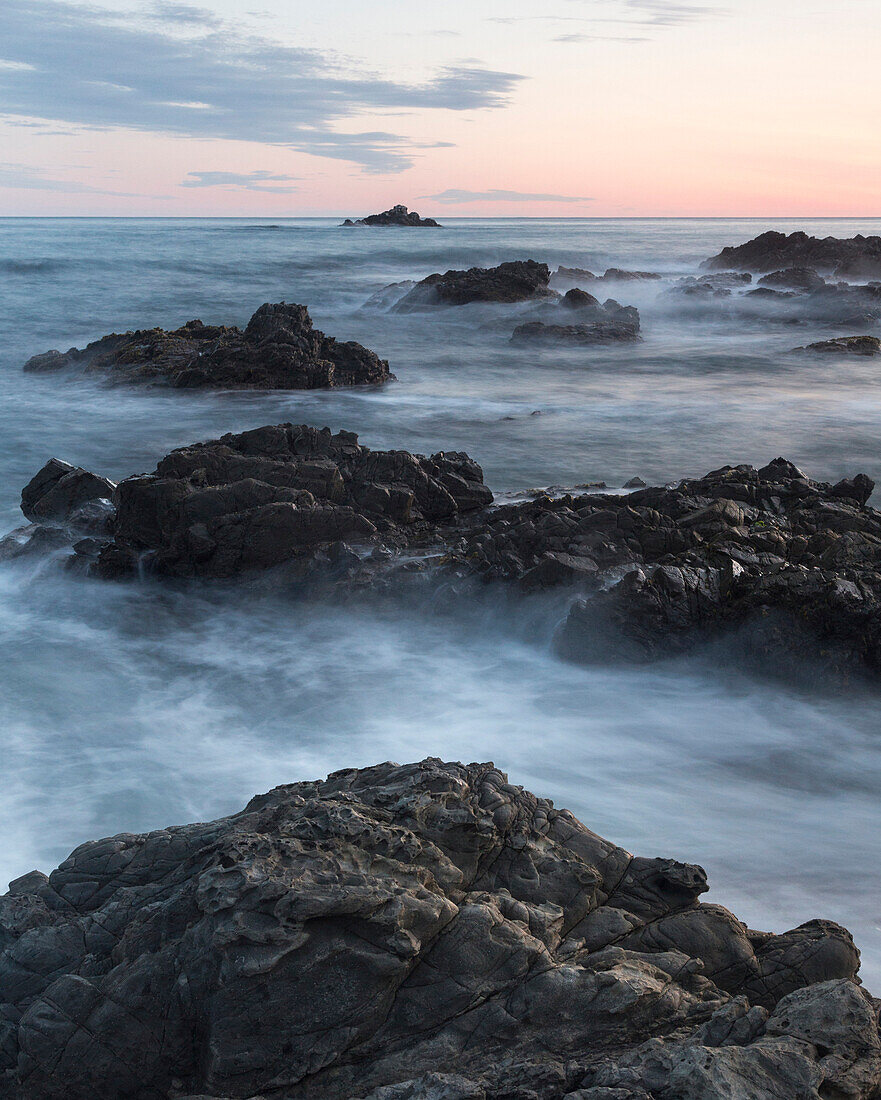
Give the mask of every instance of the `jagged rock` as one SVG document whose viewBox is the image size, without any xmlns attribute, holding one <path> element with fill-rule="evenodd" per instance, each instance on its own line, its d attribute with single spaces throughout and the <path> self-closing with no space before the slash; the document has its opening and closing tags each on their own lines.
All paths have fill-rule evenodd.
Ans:
<svg viewBox="0 0 881 1100">
<path fill-rule="evenodd" d="M 644 659 L 668 655 L 723 633 L 739 632 L 736 646 L 766 673 L 795 674 L 800 666 L 818 679 L 842 682 L 857 673 L 881 674 L 881 513 L 868 505 L 875 483 L 863 473 L 832 484 L 814 481 L 782 457 L 761 468 L 731 465 L 674 486 L 645 488 L 621 494 L 552 490 L 530 492 L 526 501 L 489 508 L 492 498 L 479 466 L 466 454 L 441 452 L 428 458 L 401 451 L 370 451 L 351 433 L 286 424 L 255 429 L 171 452 L 151 475 L 128 478 L 115 487 L 112 504 L 91 501 L 40 523 L 66 532 L 64 537 L 24 527 L 7 538 L 0 549 L 7 557 L 68 542 L 81 565 L 109 579 L 143 569 L 176 576 L 232 577 L 285 564 L 293 581 L 326 573 L 336 587 L 396 586 L 413 574 L 522 583 L 527 588 L 569 585 L 578 596 L 557 641 L 562 653 L 579 660 Z M 48 508 L 35 485 L 52 501 L 58 497 L 53 476 L 69 467 L 51 462 L 26 490 L 27 510 L 35 517 Z M 97 493 L 108 483 L 94 478 Z"/>
<path fill-rule="evenodd" d="M 647 484 L 640 476 L 635 476 L 624 483 L 623 488 L 630 489 L 647 488 Z"/>
<path fill-rule="evenodd" d="M 572 280 L 591 281 L 597 279 L 597 275 L 585 269 L 574 267 L 559 266 L 554 273 L 554 277 L 570 281 Z"/>
<path fill-rule="evenodd" d="M 516 327 L 510 341 L 516 344 L 531 343 L 570 344 L 587 346 L 601 344 L 639 341 L 639 324 L 625 321 L 596 321 L 590 323 L 570 325 L 547 324 L 540 322 L 529 322 Z"/>
<path fill-rule="evenodd" d="M 725 271 L 718 274 L 699 276 L 701 277 L 690 276 L 682 278 L 673 286 L 662 293 L 664 298 L 695 300 L 730 298 L 732 290 L 751 283 L 751 274 Z"/>
<path fill-rule="evenodd" d="M 811 292 L 824 288 L 826 284 L 825 280 L 812 268 L 802 267 L 794 267 L 771 273 L 760 278 L 758 282 L 759 287 L 783 288 L 802 291 Z"/>
<path fill-rule="evenodd" d="M 391 379 L 388 363 L 356 342 L 339 342 L 314 328 L 306 306 L 283 303 L 261 305 L 244 330 L 229 326 L 207 326 L 197 319 L 172 332 L 157 328 L 106 336 L 82 349 L 72 348 L 65 354 L 53 351 L 31 358 L 24 366 L 25 371 L 43 371 L 74 367 L 107 374 L 114 381 L 164 383 L 183 388 L 258 389 L 309 389 L 379 383 Z"/>
<path fill-rule="evenodd" d="M 799 347 L 793 350 L 799 352 L 810 352 L 828 354 L 845 354 L 863 356 L 873 356 L 881 354 L 881 339 L 873 336 L 865 335 L 859 336 L 841 337 L 834 339 L 812 343 L 804 347 Z"/>
<path fill-rule="evenodd" d="M 431 218 L 422 218 L 414 211 L 409 211 L 405 205 L 399 204 L 381 213 L 369 215 L 355 220 L 347 219 L 342 223 L 342 227 L 358 227 L 363 226 L 374 227 L 424 227 L 437 228 L 441 227 L 437 221 Z"/>
<path fill-rule="evenodd" d="M 820 239 L 799 231 L 788 235 L 773 231 L 769 231 L 741 245 L 726 247 L 717 255 L 705 261 L 701 266 L 707 270 L 732 269 L 756 272 L 773 272 L 793 268 L 810 268 L 842 278 L 868 279 L 881 277 L 881 236 L 869 236 L 857 235 L 849 240 L 830 237 Z"/>
<path fill-rule="evenodd" d="M 394 307 L 395 311 L 406 312 L 441 306 L 456 306 L 476 302 L 512 303 L 556 296 L 556 292 L 549 288 L 549 270 L 546 264 L 530 260 L 517 260 L 503 263 L 493 268 L 473 268 L 466 270 L 450 270 L 443 274 L 435 273 L 422 280 Z"/>
<path fill-rule="evenodd" d="M 154 474 L 126 479 L 116 489 L 117 514 L 113 540 L 99 557 L 98 572 L 117 576 L 127 561 L 129 570 L 147 554 L 152 569 L 165 574 L 223 576 L 270 567 L 299 557 L 311 559 L 319 548 L 345 540 L 368 544 L 415 539 L 434 526 L 455 523 L 459 516 L 485 507 L 493 500 L 478 465 L 462 452 L 441 452 L 428 458 L 401 451 L 373 451 L 360 445 L 355 434 L 286 424 L 240 433 L 173 451 L 159 463 Z"/>
<path fill-rule="evenodd" d="M 112 497 L 116 487 L 110 480 L 95 475 L 81 468 L 53 458 L 35 475 L 21 492 L 21 508 L 26 518 L 35 523 L 50 521 L 66 522 L 75 513 L 89 503 Z"/>
<path fill-rule="evenodd" d="M 779 936 L 747 930 L 730 913 L 697 900 L 708 887 L 703 869 L 668 859 L 638 858 L 591 832 L 570 813 L 509 783 L 492 764 L 449 764 L 430 759 L 407 766 L 385 764 L 276 788 L 228 819 L 85 843 L 47 877 L 36 872 L 17 880 L 0 900 L 0 984 L 5 1002 L 0 1022 L 0 1079 L 10 1100 L 111 1100 L 176 1096 L 302 1100 L 576 1100 L 843 1097 L 871 1100 L 881 1085 L 877 1018 L 857 979 L 858 955 L 845 929 L 821 920 Z"/>
</svg>

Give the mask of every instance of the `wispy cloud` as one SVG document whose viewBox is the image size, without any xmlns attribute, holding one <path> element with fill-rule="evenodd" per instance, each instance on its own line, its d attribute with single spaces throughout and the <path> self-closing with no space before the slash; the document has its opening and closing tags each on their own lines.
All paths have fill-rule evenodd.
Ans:
<svg viewBox="0 0 881 1100">
<path fill-rule="evenodd" d="M 296 192 L 298 188 L 286 185 L 278 186 L 298 178 L 288 175 L 271 173 L 267 171 L 258 170 L 248 173 L 240 173 L 225 171 L 191 171 L 179 186 L 190 188 L 204 188 L 221 187 L 226 189 L 243 190 L 267 193 L 288 194 Z"/>
<path fill-rule="evenodd" d="M 343 132 L 336 126 L 364 113 L 378 114 L 423 109 L 459 112 L 506 106 L 521 76 L 474 65 L 448 66 L 420 84 L 403 83 L 370 72 L 354 71 L 331 54 L 283 45 L 213 21 L 212 13 L 183 4 L 163 2 L 141 12 L 141 21 L 99 8 L 55 0 L 3 0 L 0 10 L 0 53 L 11 66 L 0 67 L 0 110 L 4 115 L 101 128 L 120 128 L 285 146 L 315 155 L 353 161 L 372 172 L 397 172 L 409 166 L 421 145 L 401 135 L 382 131 Z M 150 21 L 159 15 L 170 25 L 160 29 Z"/>
<path fill-rule="evenodd" d="M 47 175 L 41 171 L 24 165 L 7 163 L 0 165 L 0 188 L 48 191 L 69 194 L 89 194 L 131 197 L 143 197 L 137 194 L 101 188 L 75 180 L 60 178 L 56 175 Z"/>
<path fill-rule="evenodd" d="M 436 194 L 420 196 L 420 198 L 429 199 L 442 204 L 453 204 L 489 201 L 521 202 L 585 203 L 593 200 L 588 197 L 574 196 L 549 193 L 529 193 L 509 190 L 493 189 L 482 191 L 475 191 L 460 189 L 448 189 Z"/>
<path fill-rule="evenodd" d="M 728 9 L 711 5 L 672 2 L 672 0 L 575 0 L 588 14 L 580 16 L 565 16 L 553 14 L 521 15 L 488 17 L 487 21 L 499 24 L 515 25 L 522 22 L 577 23 L 586 26 L 614 25 L 638 28 L 656 28 L 677 26 L 728 14 Z M 586 32 L 561 35 L 553 41 L 566 42 L 595 40 L 622 41 L 650 41 L 648 37 L 620 36 Z"/>
<path fill-rule="evenodd" d="M 603 41 L 610 41 L 628 43 L 644 43 L 652 40 L 645 36 L 627 36 L 601 35 L 581 33 L 569 33 L 556 36 L 551 40 L 558 43 L 575 44 L 584 42 Z"/>
</svg>

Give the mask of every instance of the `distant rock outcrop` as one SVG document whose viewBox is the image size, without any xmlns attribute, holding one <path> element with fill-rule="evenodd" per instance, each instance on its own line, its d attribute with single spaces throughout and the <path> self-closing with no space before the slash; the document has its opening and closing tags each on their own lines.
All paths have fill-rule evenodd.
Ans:
<svg viewBox="0 0 881 1100">
<path fill-rule="evenodd" d="M 403 312 L 441 307 L 458 306 L 476 302 L 514 303 L 528 300 L 555 297 L 557 293 L 549 288 L 550 271 L 547 265 L 530 259 L 505 262 L 493 268 L 473 268 L 466 270 L 450 270 L 445 273 L 435 273 L 422 280 L 396 304 L 393 310 Z"/>
<path fill-rule="evenodd" d="M 387 763 L 277 787 L 226 819 L 83 843 L 49 877 L 35 870 L 12 883 L 0 902 L 0 1083 L 7 1100 L 269 1100 L 736 1100 L 872 1099 L 881 1087 L 881 1048 L 875 1003 L 858 981 L 859 954 L 847 930 L 829 920 L 812 920 L 780 935 L 750 929 L 722 906 L 699 901 L 708 888 L 704 868 L 672 859 L 636 857 L 587 829 L 573 814 L 512 784 L 492 763 L 462 765 L 431 758 L 405 766 Z"/>
<path fill-rule="evenodd" d="M 399 204 L 381 213 L 369 215 L 363 218 L 355 219 L 347 219 L 342 223 L 342 227 L 358 227 L 362 226 L 375 227 L 414 227 L 441 228 L 440 224 L 432 218 L 421 218 L 419 214 L 414 211 L 409 211 L 405 205 Z"/>
<path fill-rule="evenodd" d="M 731 269 L 759 272 L 772 272 L 794 268 L 810 268 L 844 279 L 866 279 L 881 278 L 881 236 L 866 236 L 860 235 L 847 239 L 828 237 L 820 239 L 803 232 L 795 232 L 788 235 L 774 231 L 769 231 L 741 245 L 726 247 L 717 255 L 705 261 L 701 266 L 707 270 Z"/>
<path fill-rule="evenodd" d="M 82 349 L 72 348 L 64 354 L 56 350 L 32 357 L 24 366 L 24 371 L 47 372 L 73 367 L 106 374 L 113 381 L 162 383 L 184 388 L 243 389 L 310 389 L 382 383 L 393 378 L 388 363 L 357 342 L 340 342 L 314 328 L 306 306 L 282 302 L 260 306 L 244 330 L 231 326 L 209 326 L 196 319 L 173 331 L 156 328 L 106 336 Z"/>
</svg>

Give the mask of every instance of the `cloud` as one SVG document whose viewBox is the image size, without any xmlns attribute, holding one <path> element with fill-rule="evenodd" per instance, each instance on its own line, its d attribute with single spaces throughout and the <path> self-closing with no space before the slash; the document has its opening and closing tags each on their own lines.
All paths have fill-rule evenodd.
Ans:
<svg viewBox="0 0 881 1100">
<path fill-rule="evenodd" d="M 0 188 L 50 191 L 69 194 L 92 194 L 131 197 L 144 197 L 131 193 L 104 189 L 74 180 L 67 180 L 44 175 L 38 170 L 24 165 L 23 164 L 0 164 Z"/>
<path fill-rule="evenodd" d="M 728 15 L 728 9 L 708 5 L 672 2 L 668 0 L 577 0 L 585 7 L 589 6 L 596 14 L 581 16 L 563 16 L 548 14 L 524 16 L 489 17 L 487 21 L 499 24 L 515 24 L 534 21 L 557 22 L 575 22 L 590 26 L 594 25 L 611 24 L 636 27 L 657 27 L 676 26 L 716 16 Z M 575 34 L 558 37 L 555 41 L 603 40 L 618 41 L 648 41 L 648 38 L 631 38 L 585 32 L 579 39 Z"/>
<path fill-rule="evenodd" d="M 58 0 L 4 0 L 0 6 L 0 36 L 3 58 L 17 66 L 0 68 L 0 110 L 4 115 L 106 129 L 118 128 L 185 135 L 189 137 L 256 142 L 359 163 L 365 171 L 390 172 L 409 168 L 421 145 L 401 135 L 382 132 L 342 132 L 336 125 L 361 114 L 428 109 L 460 112 L 506 106 L 521 76 L 473 65 L 447 66 L 420 84 L 405 83 L 346 66 L 332 55 L 246 34 L 231 25 L 205 22 L 211 14 L 184 4 L 162 3 L 142 12 L 142 19 Z M 172 26 L 159 29 L 150 21 L 165 10 Z"/>
<path fill-rule="evenodd" d="M 722 13 L 721 9 L 705 5 L 684 4 L 662 0 L 624 0 L 625 6 L 634 12 L 634 22 L 654 26 L 668 26 L 679 25 Z"/>
<path fill-rule="evenodd" d="M 458 189 L 449 189 L 436 194 L 420 196 L 420 198 L 429 199 L 442 204 L 452 204 L 488 201 L 581 203 L 593 201 L 590 197 L 571 196 L 548 193 L 530 193 L 508 190 L 493 189 L 485 191 L 474 191 Z"/>
<path fill-rule="evenodd" d="M 551 40 L 558 43 L 575 44 L 584 42 L 599 41 L 611 41 L 629 43 L 644 43 L 652 40 L 644 36 L 623 36 L 601 35 L 578 33 L 570 33 L 556 36 Z"/>
<path fill-rule="evenodd" d="M 297 177 L 258 170 L 248 173 L 240 173 L 225 171 L 190 171 L 186 179 L 181 182 L 180 186 L 190 188 L 217 187 L 229 189 L 253 191 L 265 193 L 288 194 L 296 192 L 298 188 L 290 186 L 277 186 L 278 183 L 295 180 Z"/>
</svg>

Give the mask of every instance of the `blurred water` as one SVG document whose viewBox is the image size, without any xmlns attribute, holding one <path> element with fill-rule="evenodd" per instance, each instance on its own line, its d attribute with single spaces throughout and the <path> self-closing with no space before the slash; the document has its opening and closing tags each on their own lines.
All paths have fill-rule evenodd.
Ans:
<svg viewBox="0 0 881 1100">
<path fill-rule="evenodd" d="M 492 590 L 469 607 L 411 600 L 301 603 L 248 586 L 177 589 L 91 582 L 59 573 L 44 564 L 0 566 L 0 660 L 4 669 L 0 742 L 5 778 L 0 804 L 0 879 L 51 866 L 85 838 L 213 816 L 236 809 L 257 790 L 349 765 L 425 756 L 495 760 L 514 779 L 574 809 L 592 828 L 633 849 L 705 863 L 715 898 L 755 925 L 778 930 L 819 914 L 847 923 L 863 948 L 866 980 L 881 986 L 881 933 L 877 908 L 881 721 L 871 699 L 808 697 L 692 660 L 648 669 L 581 669 L 561 663 L 549 650 L 553 629 L 565 610 L 565 596 L 513 600 Z M 453 220 L 445 231 L 339 230 L 333 221 L 127 220 L 0 220 L 0 518 L 3 530 L 18 523 L 19 488 L 53 453 L 116 478 L 151 467 L 171 446 L 282 419 L 351 428 L 370 446 L 469 450 L 497 490 L 633 476 L 664 481 L 735 461 L 764 462 L 781 452 L 821 478 L 880 471 L 878 368 L 873 362 L 787 358 L 788 349 L 828 334 L 820 328 L 672 312 L 654 284 L 616 288 L 616 298 L 641 306 L 645 341 L 640 346 L 560 353 L 513 350 L 496 311 L 468 309 L 427 316 L 364 312 L 361 303 L 384 284 L 445 269 L 526 257 L 599 271 L 611 266 L 658 270 L 672 280 L 721 248 L 773 227 L 841 236 L 879 231 L 879 222 Z M 336 336 L 360 340 L 389 359 L 400 381 L 378 390 L 300 394 L 199 394 L 130 389 L 21 373 L 21 363 L 34 352 L 82 344 L 112 330 L 189 320 L 243 323 L 262 301 L 305 301 L 319 326 Z"/>
</svg>

